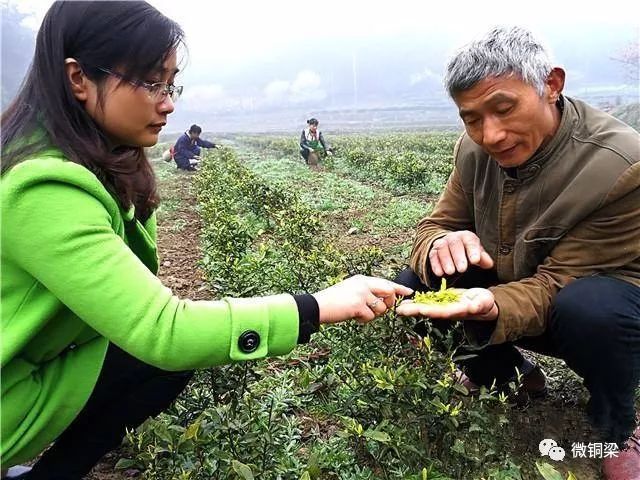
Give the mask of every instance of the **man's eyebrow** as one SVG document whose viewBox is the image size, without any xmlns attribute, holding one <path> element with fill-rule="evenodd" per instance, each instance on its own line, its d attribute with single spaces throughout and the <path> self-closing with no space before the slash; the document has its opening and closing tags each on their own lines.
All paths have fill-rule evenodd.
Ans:
<svg viewBox="0 0 640 480">
<path fill-rule="evenodd" d="M 502 92 L 498 92 L 487 100 L 487 103 L 491 103 L 493 104 L 503 102 L 512 102 L 516 99 L 515 98 L 509 95 Z"/>
</svg>

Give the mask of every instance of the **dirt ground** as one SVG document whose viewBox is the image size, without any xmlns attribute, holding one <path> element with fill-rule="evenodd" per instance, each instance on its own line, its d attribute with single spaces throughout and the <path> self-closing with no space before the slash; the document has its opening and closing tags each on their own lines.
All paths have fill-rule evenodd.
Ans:
<svg viewBox="0 0 640 480">
<path fill-rule="evenodd" d="M 192 173 L 172 173 L 165 179 L 160 181 L 160 190 L 162 199 L 177 207 L 165 213 L 160 212 L 158 226 L 158 245 L 160 261 L 160 269 L 158 274 L 164 284 L 180 297 L 194 300 L 211 299 L 213 295 L 204 278 L 198 262 L 201 257 L 199 240 L 201 225 L 200 218 L 195 209 L 196 201 L 190 187 Z M 87 478 L 91 480 L 123 480 L 138 477 L 140 472 L 134 470 L 116 471 L 114 467 L 119 458 L 119 453 L 115 451 L 108 455 L 98 464 Z"/>
</svg>

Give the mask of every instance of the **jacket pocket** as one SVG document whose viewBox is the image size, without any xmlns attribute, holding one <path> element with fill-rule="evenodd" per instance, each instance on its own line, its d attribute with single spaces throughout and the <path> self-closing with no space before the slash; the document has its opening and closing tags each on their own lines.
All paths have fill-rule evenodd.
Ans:
<svg viewBox="0 0 640 480">
<path fill-rule="evenodd" d="M 521 258 L 516 262 L 516 266 L 520 267 L 516 274 L 516 278 L 524 278 L 534 274 L 538 266 L 542 264 L 556 245 L 563 237 L 567 231 L 565 227 L 540 227 L 529 229 L 525 234 L 523 239 L 522 248 L 520 252 Z"/>
</svg>

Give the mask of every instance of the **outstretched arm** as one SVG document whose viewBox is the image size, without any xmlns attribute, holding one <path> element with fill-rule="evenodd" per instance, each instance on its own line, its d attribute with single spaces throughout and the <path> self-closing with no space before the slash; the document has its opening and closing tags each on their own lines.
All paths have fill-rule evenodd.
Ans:
<svg viewBox="0 0 640 480">
<path fill-rule="evenodd" d="M 199 147 L 204 148 L 216 148 L 217 146 L 215 143 L 211 142 L 198 138 L 197 140 L 196 138 L 196 143 Z"/>
<path fill-rule="evenodd" d="M 329 145 L 327 145 L 323 136 L 322 132 L 320 132 L 319 135 L 319 141 L 325 151 L 329 151 L 331 149 Z"/>
</svg>

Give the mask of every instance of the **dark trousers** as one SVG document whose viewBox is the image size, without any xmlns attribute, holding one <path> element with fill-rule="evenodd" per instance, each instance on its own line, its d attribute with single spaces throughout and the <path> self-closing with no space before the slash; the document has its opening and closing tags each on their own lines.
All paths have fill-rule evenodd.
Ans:
<svg viewBox="0 0 640 480">
<path fill-rule="evenodd" d="M 149 417 L 156 416 L 170 405 L 185 387 L 192 376 L 193 372 L 167 372 L 144 363 L 110 343 L 105 361 L 96 386 L 87 403 L 73 422 L 58 438 L 51 448 L 46 451 L 33 468 L 24 478 L 30 480 L 75 480 L 83 478 L 104 455 L 119 446 L 125 435 L 127 428 L 132 429 L 140 425 Z"/>
<path fill-rule="evenodd" d="M 514 377 L 516 367 L 520 369 L 524 359 L 517 347 L 563 359 L 569 367 L 581 377 L 590 394 L 587 412 L 591 422 L 603 435 L 603 442 L 616 442 L 621 447 L 636 425 L 634 399 L 640 380 L 640 288 L 624 281 L 605 276 L 592 276 L 575 280 L 560 291 L 553 302 L 545 332 L 539 337 L 524 337 L 514 342 L 492 345 L 473 351 L 476 356 L 461 361 L 459 366 L 475 384 L 489 386 L 494 382 L 501 384 Z M 454 286 L 463 288 L 496 285 L 495 274 L 474 268 L 457 280 Z M 488 340 L 495 322 L 465 321 L 465 327 L 481 340 Z M 428 290 L 413 271 L 407 269 L 400 273 L 396 281 L 415 290 L 423 291 Z M 447 330 L 452 323 L 441 320 L 431 322 L 436 329 Z M 463 345 L 458 353 L 470 353 Z"/>
<path fill-rule="evenodd" d="M 182 170 L 193 171 L 197 169 L 192 165 L 189 158 L 181 158 L 176 160 L 175 159 L 177 168 Z"/>
</svg>

